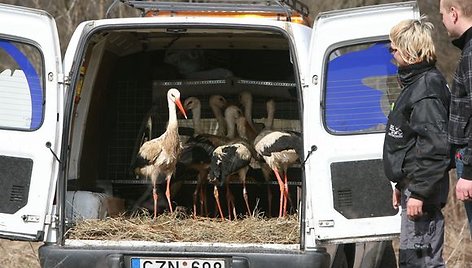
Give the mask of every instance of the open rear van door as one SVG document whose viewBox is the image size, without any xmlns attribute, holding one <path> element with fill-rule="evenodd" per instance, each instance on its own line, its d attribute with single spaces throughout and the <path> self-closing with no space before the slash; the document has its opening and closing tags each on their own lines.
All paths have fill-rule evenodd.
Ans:
<svg viewBox="0 0 472 268">
<path fill-rule="evenodd" d="M 308 193 L 317 193 L 307 197 L 307 221 L 306 225 L 308 246 L 313 246 L 318 243 L 341 243 L 388 239 L 400 232 L 399 212 L 392 207 L 392 186 L 384 174 L 382 162 L 382 154 L 385 126 L 391 105 L 399 92 L 396 77 L 396 67 L 390 54 L 388 37 L 391 27 L 405 19 L 419 18 L 419 13 L 416 1 L 398 3 L 323 13 L 315 21 L 310 46 L 308 84 L 304 89 L 304 140 L 305 151 L 312 151 L 305 164 Z"/>
<path fill-rule="evenodd" d="M 62 79 L 62 66 L 58 34 L 54 19 L 44 11 L 0 4 L 0 171 L 0 237 L 12 239 L 36 241 L 44 239 L 45 230 L 50 222 L 59 165 L 60 140 L 62 129 L 63 92 L 58 80 Z"/>
</svg>

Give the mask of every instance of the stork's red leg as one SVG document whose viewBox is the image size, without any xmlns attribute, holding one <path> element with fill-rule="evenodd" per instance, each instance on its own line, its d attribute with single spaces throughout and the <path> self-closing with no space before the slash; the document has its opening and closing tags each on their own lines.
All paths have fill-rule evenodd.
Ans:
<svg viewBox="0 0 472 268">
<path fill-rule="evenodd" d="M 284 175 L 284 196 L 283 213 L 284 218 L 287 214 L 287 208 L 288 192 L 288 183 L 287 174 L 285 170 Z"/>
<path fill-rule="evenodd" d="M 202 170 L 204 171 L 200 171 L 197 178 L 197 182 L 195 190 L 193 194 L 193 212 L 194 218 L 196 218 L 197 210 L 197 202 L 201 203 L 200 204 L 200 213 L 208 216 L 208 212 L 206 204 L 206 194 L 204 182 L 208 175 L 208 170 Z"/>
<path fill-rule="evenodd" d="M 235 207 L 234 202 L 234 197 L 230 189 L 229 184 L 230 183 L 226 183 L 226 189 L 227 205 L 229 216 L 230 221 L 231 219 L 231 214 L 233 214 L 235 220 L 237 217 L 236 211 Z"/>
<path fill-rule="evenodd" d="M 242 169 L 239 174 L 242 181 L 243 187 L 243 197 L 245 201 L 247 211 L 249 216 L 251 215 L 251 211 L 248 200 L 248 196 L 246 186 L 246 175 L 248 170 L 248 166 L 247 168 Z"/>
<path fill-rule="evenodd" d="M 249 217 L 251 214 L 251 210 L 249 206 L 248 197 L 246 186 L 246 184 L 247 183 L 243 182 L 243 197 L 245 201 L 247 210 L 248 212 Z"/>
<path fill-rule="evenodd" d="M 283 209 L 284 191 L 284 183 L 281 178 L 277 168 L 274 168 L 273 170 L 277 179 L 277 180 L 279 184 L 280 195 L 279 212 L 279 218 L 281 218 L 283 214 Z"/>
<path fill-rule="evenodd" d="M 289 194 L 288 181 L 287 174 L 287 170 L 285 167 L 284 172 L 284 193 L 285 197 L 284 204 L 284 216 L 288 215 L 287 214 L 287 201 L 293 207 L 292 201 L 290 196 Z"/>
<path fill-rule="evenodd" d="M 200 208 L 201 214 L 205 215 L 206 217 L 208 214 L 207 204 L 206 199 L 206 185 L 201 185 L 200 188 Z"/>
<path fill-rule="evenodd" d="M 200 186 L 200 209 L 202 215 L 203 213 L 206 217 L 208 214 L 207 202 L 206 197 L 206 186 L 205 182 L 207 177 L 208 177 L 209 169 L 204 169 L 206 170 L 201 171 L 201 175 L 199 179 L 201 179 Z"/>
<path fill-rule="evenodd" d="M 166 180 L 167 184 L 166 191 L 166 195 L 168 202 L 171 214 L 172 212 L 173 214 L 173 210 L 171 201 L 170 186 L 171 178 L 172 174 L 171 174 L 167 176 Z"/>
<path fill-rule="evenodd" d="M 214 196 L 217 204 L 218 210 L 220 214 L 222 220 L 224 220 L 224 217 L 221 206 L 219 199 L 219 194 L 217 186 L 215 184 L 214 189 Z"/>
<path fill-rule="evenodd" d="M 268 206 L 268 214 L 271 218 L 272 214 L 272 191 L 271 186 L 269 183 L 267 186 L 267 190 Z"/>
<path fill-rule="evenodd" d="M 153 203 L 154 207 L 154 219 L 158 218 L 157 217 L 157 207 L 158 195 L 156 190 L 156 186 L 154 182 L 153 185 L 153 199 L 154 205 Z"/>
<path fill-rule="evenodd" d="M 271 184 L 267 183 L 270 181 L 270 170 L 267 165 L 263 165 L 261 168 L 263 174 L 266 182 L 267 184 L 267 189 L 268 207 L 268 215 L 271 216 L 272 216 L 272 197 Z"/>
<path fill-rule="evenodd" d="M 194 218 L 196 218 L 197 210 L 197 204 L 196 206 L 199 190 L 200 185 L 198 180 L 197 179 L 197 184 L 195 190 L 193 194 L 193 214 Z"/>
</svg>

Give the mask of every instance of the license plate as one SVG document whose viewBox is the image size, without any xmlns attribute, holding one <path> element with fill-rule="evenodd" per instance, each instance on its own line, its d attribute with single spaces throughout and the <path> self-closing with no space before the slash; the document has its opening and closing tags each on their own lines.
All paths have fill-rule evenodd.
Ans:
<svg viewBox="0 0 472 268">
<path fill-rule="evenodd" d="M 131 260 L 131 268 L 225 268 L 225 261 L 222 259 L 206 259 L 176 258 L 142 258 L 133 257 Z"/>
</svg>

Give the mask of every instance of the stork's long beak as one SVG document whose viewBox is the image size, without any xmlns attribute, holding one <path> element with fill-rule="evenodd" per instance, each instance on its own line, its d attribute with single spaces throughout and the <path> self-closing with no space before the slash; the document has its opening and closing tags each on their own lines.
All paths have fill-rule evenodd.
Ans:
<svg viewBox="0 0 472 268">
<path fill-rule="evenodd" d="M 184 108 L 180 100 L 180 98 L 177 98 L 175 101 L 175 103 L 184 116 L 185 118 L 186 120 L 187 118 L 187 116 Z"/>
</svg>

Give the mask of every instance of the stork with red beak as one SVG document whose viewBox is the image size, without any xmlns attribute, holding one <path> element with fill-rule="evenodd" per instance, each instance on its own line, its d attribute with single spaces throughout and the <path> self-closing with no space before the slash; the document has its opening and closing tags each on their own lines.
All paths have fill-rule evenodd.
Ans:
<svg viewBox="0 0 472 268">
<path fill-rule="evenodd" d="M 170 183 L 172 175 L 175 171 L 177 162 L 181 149 L 180 140 L 178 130 L 178 124 L 176 110 L 176 105 L 184 116 L 186 118 L 188 118 L 180 100 L 180 92 L 174 88 L 170 88 L 167 93 L 167 98 L 169 114 L 168 126 L 165 132 L 160 137 L 147 141 L 140 147 L 135 164 L 134 170 L 136 175 L 150 178 L 153 186 L 154 214 L 155 219 L 157 216 L 157 207 L 158 195 L 156 189 L 156 185 L 165 182 L 167 183 L 166 190 L 166 195 L 169 206 L 171 212 L 173 212 L 170 193 Z"/>
</svg>

